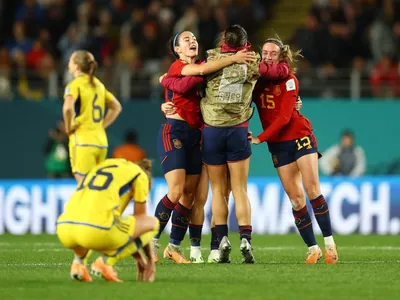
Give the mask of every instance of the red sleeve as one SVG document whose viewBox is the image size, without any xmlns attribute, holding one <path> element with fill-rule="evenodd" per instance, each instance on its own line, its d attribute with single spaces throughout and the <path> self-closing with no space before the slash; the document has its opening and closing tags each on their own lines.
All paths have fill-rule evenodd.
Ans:
<svg viewBox="0 0 400 300">
<path fill-rule="evenodd" d="M 203 77 L 199 76 L 190 76 L 180 77 L 167 75 L 162 79 L 161 84 L 166 88 L 171 91 L 175 93 L 184 94 L 200 83 L 201 83 L 205 80 Z"/>
<path fill-rule="evenodd" d="M 277 64 L 266 64 L 262 62 L 261 62 L 259 66 L 259 70 L 260 76 L 270 80 L 281 80 L 287 78 L 289 75 L 289 66 L 286 62 L 282 62 Z"/>
<path fill-rule="evenodd" d="M 272 124 L 257 137 L 262 142 L 267 141 L 284 127 L 290 120 L 294 109 L 298 94 L 297 89 L 297 82 L 292 78 L 286 82 L 286 87 L 285 93 L 282 97 L 282 102 L 280 106 L 279 116 L 274 120 Z M 294 89 L 288 88 L 288 84 L 293 80 L 295 87 Z"/>
<path fill-rule="evenodd" d="M 186 66 L 186 64 L 179 60 L 176 60 L 170 67 L 168 73 L 168 75 L 173 76 L 181 76 L 182 69 Z"/>
</svg>

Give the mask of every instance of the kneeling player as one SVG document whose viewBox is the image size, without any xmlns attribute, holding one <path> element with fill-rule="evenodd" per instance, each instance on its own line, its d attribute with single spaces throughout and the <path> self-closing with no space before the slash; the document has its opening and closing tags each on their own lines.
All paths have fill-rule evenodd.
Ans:
<svg viewBox="0 0 400 300">
<path fill-rule="evenodd" d="M 137 260 L 138 272 L 138 280 L 151 281 L 155 280 L 155 264 L 149 243 L 159 230 L 159 221 L 154 217 L 146 216 L 146 200 L 149 192 L 151 179 L 151 164 L 150 160 L 143 160 L 138 165 L 122 159 L 108 159 L 91 170 L 85 177 L 65 207 L 65 212 L 57 219 L 57 235 L 64 246 L 73 250 L 75 254 L 70 273 L 73 279 L 88 281 L 92 280 L 87 269 L 86 264 L 91 249 L 102 254 L 92 265 L 92 272 L 100 275 L 108 281 L 120 282 L 113 267 L 118 261 L 131 255 Z M 132 198 L 135 202 L 134 215 L 120 216 Z M 143 249 L 147 259 L 143 257 L 139 251 Z"/>
</svg>

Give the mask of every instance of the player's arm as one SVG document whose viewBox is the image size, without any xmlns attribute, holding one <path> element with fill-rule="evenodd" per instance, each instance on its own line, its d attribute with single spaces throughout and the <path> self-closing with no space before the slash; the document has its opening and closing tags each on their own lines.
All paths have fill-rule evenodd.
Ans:
<svg viewBox="0 0 400 300">
<path fill-rule="evenodd" d="M 181 77 L 175 76 L 171 76 L 167 74 L 161 81 L 161 83 L 163 87 L 175 93 L 184 94 L 205 80 L 203 77 L 199 76 L 187 76 Z"/>
<path fill-rule="evenodd" d="M 64 95 L 63 113 L 63 117 L 65 126 L 65 130 L 68 135 L 69 135 L 75 132 L 75 131 L 79 126 L 79 124 L 73 124 L 73 120 L 75 116 L 74 106 L 75 106 L 76 99 L 78 99 L 79 94 L 79 90 L 77 86 L 72 82 L 66 87 Z"/>
<path fill-rule="evenodd" d="M 287 78 L 289 75 L 289 65 L 285 62 L 281 62 L 277 64 L 266 64 L 262 62 L 259 65 L 259 70 L 260 76 L 269 80 L 281 80 Z"/>
<path fill-rule="evenodd" d="M 241 64 L 248 63 L 256 61 L 256 57 L 254 52 L 249 52 L 246 50 L 240 50 L 236 54 L 222 58 L 217 60 L 209 61 L 203 64 L 197 65 L 199 64 L 188 64 L 184 66 L 182 70 L 181 75 L 185 76 L 189 76 L 204 75 L 210 74 L 220 70 L 235 63 Z"/>
<path fill-rule="evenodd" d="M 121 112 L 122 111 L 122 107 L 120 103 L 113 94 L 112 94 L 108 91 L 106 91 L 106 104 L 108 109 L 103 123 L 104 128 L 108 128 L 116 119 Z"/>
<path fill-rule="evenodd" d="M 293 78 L 288 80 L 286 84 L 286 91 L 284 97 L 282 97 L 282 101 L 280 111 L 278 116 L 266 130 L 251 141 L 255 144 L 258 144 L 268 140 L 269 138 L 273 136 L 287 124 L 288 124 L 291 118 L 292 113 L 294 109 L 297 98 L 296 85 Z"/>
</svg>

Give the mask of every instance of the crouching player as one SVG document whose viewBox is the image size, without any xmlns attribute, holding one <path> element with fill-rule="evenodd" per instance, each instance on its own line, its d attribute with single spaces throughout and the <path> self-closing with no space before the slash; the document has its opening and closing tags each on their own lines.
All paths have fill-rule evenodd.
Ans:
<svg viewBox="0 0 400 300">
<path fill-rule="evenodd" d="M 113 268 L 118 261 L 131 255 L 137 260 L 138 274 L 138 280 L 155 281 L 155 263 L 149 243 L 159 230 L 159 221 L 154 217 L 146 216 L 146 200 L 149 192 L 151 180 L 151 161 L 143 160 L 137 164 L 121 159 L 108 159 L 91 170 L 85 177 L 65 207 L 65 212 L 57 219 L 57 234 L 59 239 L 64 246 L 73 250 L 75 255 L 71 268 L 70 274 L 73 279 L 89 282 L 92 280 L 87 269 L 86 264 L 91 250 L 104 254 L 91 265 L 92 272 L 100 275 L 108 281 L 121 282 Z M 134 215 L 120 216 L 132 198 L 135 202 L 134 209 Z M 147 259 L 138 251 L 143 249 Z"/>
</svg>

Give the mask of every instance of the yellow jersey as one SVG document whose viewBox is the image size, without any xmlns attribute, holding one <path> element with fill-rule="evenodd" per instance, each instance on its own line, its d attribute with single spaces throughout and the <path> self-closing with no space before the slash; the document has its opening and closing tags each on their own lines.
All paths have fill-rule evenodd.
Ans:
<svg viewBox="0 0 400 300">
<path fill-rule="evenodd" d="M 85 74 L 77 77 L 66 86 L 64 96 L 71 95 L 75 100 L 75 117 L 72 125 L 79 124 L 79 126 L 75 133 L 70 138 L 70 142 L 77 146 L 91 146 L 103 148 L 108 148 L 108 143 L 107 138 L 103 124 L 107 103 L 113 99 L 113 96 L 97 78 L 94 78 L 95 87 L 90 84 L 90 76 Z"/>
<path fill-rule="evenodd" d="M 150 186 L 149 179 L 146 173 L 137 165 L 124 159 L 108 159 L 98 165 L 89 172 L 82 181 L 64 208 L 64 212 L 58 219 L 57 224 L 67 223 L 74 224 L 82 224 L 91 226 L 102 229 L 109 229 L 118 219 L 132 198 L 137 203 L 145 203 L 148 196 Z"/>
</svg>

